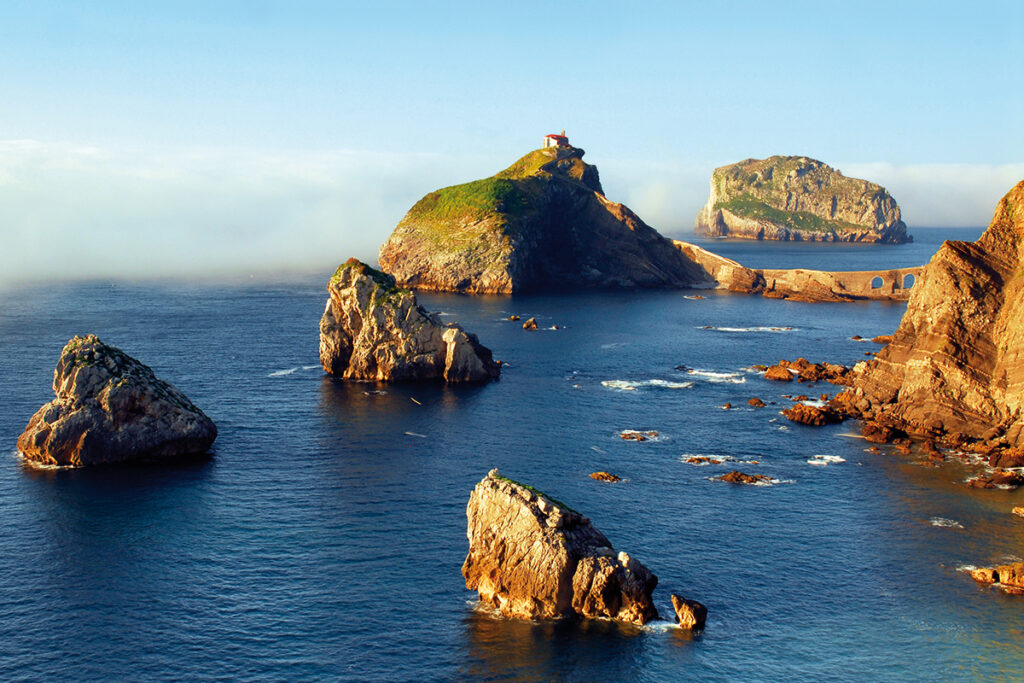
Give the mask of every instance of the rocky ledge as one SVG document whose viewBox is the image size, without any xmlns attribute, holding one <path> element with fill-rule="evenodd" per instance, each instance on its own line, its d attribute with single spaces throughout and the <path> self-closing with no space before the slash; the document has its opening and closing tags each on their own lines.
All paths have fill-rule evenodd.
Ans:
<svg viewBox="0 0 1024 683">
<path fill-rule="evenodd" d="M 416 289 L 476 293 L 508 293 L 547 287 L 680 287 L 711 282 L 706 272 L 625 206 L 605 198 L 596 167 L 583 162 L 584 150 L 572 147 L 536 149 L 493 177 L 430 192 L 411 208 L 379 251 L 381 268 L 394 275 L 400 285 Z"/>
<path fill-rule="evenodd" d="M 657 584 L 657 577 L 638 561 L 624 552 L 615 552 L 607 538 L 591 525 L 590 520 L 562 503 L 532 488 L 501 476 L 498 470 L 492 470 L 475 487 L 467 506 L 469 551 L 462 569 L 467 588 L 478 591 L 480 601 L 494 607 L 506 616 L 526 619 L 580 617 L 605 618 L 641 625 L 659 616 L 650 596 Z"/>
<path fill-rule="evenodd" d="M 500 365 L 493 360 L 491 351 L 479 343 L 477 336 L 465 331 L 457 324 L 446 324 L 419 306 L 413 292 L 398 287 L 393 277 L 378 271 L 355 259 L 349 259 L 333 275 L 327 286 L 329 297 L 320 324 L 320 360 L 325 371 L 345 379 L 373 381 L 420 380 L 443 380 L 450 383 L 487 381 L 499 377 Z"/>
<path fill-rule="evenodd" d="M 912 294 L 901 322 L 890 343 L 872 360 L 856 365 L 850 379 L 851 389 L 833 399 L 832 405 L 849 415 L 870 421 L 865 427 L 887 440 L 911 435 L 934 439 L 938 444 L 956 448 L 969 447 L 991 456 L 993 466 L 1024 466 L 1024 458 L 1008 457 L 1024 446 L 1024 180 L 1000 201 L 991 224 L 977 242 L 946 241 L 926 266 Z"/>
<path fill-rule="evenodd" d="M 17 443 L 19 451 L 30 461 L 53 466 L 84 466 L 136 460 L 163 460 L 207 451 L 217 436 L 215 424 L 179 390 L 157 377 L 151 369 L 118 349 L 103 343 L 94 335 L 72 337 L 64 347 L 54 372 L 53 389 L 57 398 L 43 406 L 33 415 Z"/>
<path fill-rule="evenodd" d="M 980 583 L 987 584 L 993 584 L 1004 593 L 1015 595 L 1024 595 L 1024 563 L 1018 562 L 1007 565 L 1002 565 L 992 568 L 982 568 L 971 570 L 971 576 Z"/>
<path fill-rule="evenodd" d="M 765 240 L 829 241 L 899 243 L 911 241 L 896 202 L 883 187 L 868 181 L 847 177 L 822 162 L 802 156 L 774 156 L 763 160 L 751 159 L 715 169 L 712 175 L 709 200 L 698 214 L 695 225 L 697 233 L 713 236 Z"/>
</svg>

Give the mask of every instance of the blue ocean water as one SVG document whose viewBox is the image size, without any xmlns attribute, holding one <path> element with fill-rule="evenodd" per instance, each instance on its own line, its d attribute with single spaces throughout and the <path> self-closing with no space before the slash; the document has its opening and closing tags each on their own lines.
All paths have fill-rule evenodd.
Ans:
<svg viewBox="0 0 1024 683">
<path fill-rule="evenodd" d="M 5 680 L 339 680 L 834 680 L 1002 679 L 1015 677 L 1024 663 L 1020 616 L 1024 602 L 975 585 L 958 567 L 1021 557 L 1024 527 L 1008 513 L 1024 493 L 967 489 L 963 467 L 925 468 L 920 457 L 868 453 L 853 424 L 808 429 L 778 415 L 793 387 L 771 384 L 745 368 L 787 357 L 855 363 L 877 346 L 849 339 L 891 333 L 904 311 L 902 303 L 804 304 L 711 292 L 695 301 L 685 292 L 572 293 L 506 297 L 421 296 L 422 303 L 471 329 L 507 364 L 500 381 L 477 387 L 348 384 L 325 376 L 317 364 L 317 323 L 324 306 L 327 274 L 253 283 L 73 283 L 26 286 L 3 293 L 0 308 L 0 444 L 5 444 L 0 464 L 0 670 Z M 494 466 L 586 512 L 619 550 L 627 550 L 660 576 L 654 599 L 668 618 L 670 591 L 703 601 L 710 611 L 707 629 L 696 638 L 660 624 L 641 629 L 607 623 L 533 623 L 502 619 L 477 611 L 459 573 L 466 552 L 465 507 L 471 488 Z M 14 444 L 30 415 L 51 396 L 52 370 L 62 345 L 72 334 L 93 332 L 143 361 L 187 393 L 220 427 L 212 458 L 198 463 L 64 471 L 30 469 L 14 454 Z M 935 232 L 933 242 L 895 247 L 821 245 L 803 257 L 773 244 L 715 242 L 715 249 L 743 262 L 857 269 L 885 267 L 902 253 L 932 254 L 943 235 L 976 238 L 976 230 Z M 734 468 L 773 476 L 780 484 L 740 488 L 708 479 Z M 689 454 L 716 454 L 759 464 L 689 465 Z M 617 437 L 621 429 L 658 429 L 662 438 L 637 444 Z M 530 333 L 503 319 L 511 313 L 536 317 L 543 329 Z M 625 481 L 610 485 L 587 477 L 595 469 L 618 473 Z M 809 464 L 819 454 L 845 459 L 825 466 Z M 745 404 L 754 395 L 772 403 L 759 411 Z M 823 384 L 799 391 L 834 393 L 835 386 Z"/>
</svg>

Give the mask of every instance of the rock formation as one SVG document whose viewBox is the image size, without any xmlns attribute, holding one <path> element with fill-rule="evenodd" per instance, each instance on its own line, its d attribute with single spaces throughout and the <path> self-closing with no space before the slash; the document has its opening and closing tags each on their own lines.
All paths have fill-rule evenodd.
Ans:
<svg viewBox="0 0 1024 683">
<path fill-rule="evenodd" d="M 707 608 L 699 602 L 687 599 L 677 594 L 671 594 L 671 599 L 677 622 L 680 628 L 695 630 L 700 630 L 704 628 L 707 615 Z"/>
<path fill-rule="evenodd" d="M 61 466 L 85 466 L 135 460 L 165 460 L 184 455 L 205 453 L 218 435 L 214 423 L 179 390 L 155 376 L 151 369 L 116 348 L 106 345 L 94 335 L 72 337 L 64 347 L 54 372 L 53 389 L 57 398 L 42 406 L 32 417 L 17 443 L 19 451 L 29 460 L 43 464 Z"/>
<path fill-rule="evenodd" d="M 899 243 L 911 241 L 895 201 L 884 188 L 868 181 L 845 177 L 838 171 L 819 161 L 805 157 L 775 156 L 762 160 L 751 159 L 715 169 L 712 175 L 710 197 L 696 219 L 696 232 L 706 235 L 749 239 Z"/>
<path fill-rule="evenodd" d="M 681 287 L 709 281 L 707 274 L 629 209 L 604 197 L 597 169 L 582 161 L 584 150 L 572 147 L 554 147 L 532 151 L 496 176 L 431 192 L 411 208 L 379 251 L 379 262 L 384 270 L 393 274 L 400 285 L 416 289 L 476 293 L 510 293 L 550 286 L 591 287 Z"/>
<path fill-rule="evenodd" d="M 996 584 L 997 588 L 1006 593 L 1018 595 L 1024 594 L 1024 562 L 1018 562 L 1007 565 L 1002 565 L 992 568 L 980 568 L 972 571 L 971 575 L 977 582 L 988 584 Z"/>
<path fill-rule="evenodd" d="M 492 470 L 475 487 L 467 506 L 469 551 L 462 569 L 467 588 L 478 591 L 480 601 L 489 604 L 506 616 L 526 619 L 580 617 L 607 618 L 628 623 L 643 624 L 659 616 L 650 596 L 657 584 L 657 577 L 638 561 L 624 552 L 616 552 L 606 537 L 593 527 L 589 519 L 530 487 L 502 477 L 497 470 Z"/>
<path fill-rule="evenodd" d="M 821 407 L 809 405 L 801 403 L 797 403 L 790 408 L 782 411 L 783 415 L 791 421 L 812 426 L 820 426 L 841 421 L 841 416 L 835 411 L 827 406 Z"/>
<path fill-rule="evenodd" d="M 327 287 L 329 297 L 320 324 L 320 361 L 326 372 L 351 380 L 381 381 L 442 379 L 447 382 L 480 382 L 499 377 L 500 367 L 492 358 L 492 352 L 480 344 L 476 335 L 465 332 L 458 324 L 445 324 L 418 305 L 415 296 L 410 290 L 398 288 L 393 277 L 375 270 L 355 259 L 350 259 L 336 270 Z"/>
<path fill-rule="evenodd" d="M 781 360 L 775 365 L 767 368 L 764 375 L 764 379 L 780 381 L 790 381 L 794 378 L 801 382 L 810 383 L 814 382 L 825 381 L 835 384 L 848 384 L 851 371 L 849 367 L 843 365 L 824 362 L 820 363 L 813 363 L 801 357 L 794 361 Z"/>
<path fill-rule="evenodd" d="M 891 341 L 873 359 L 855 366 L 851 382 L 853 389 L 840 394 L 831 403 L 840 410 L 871 421 L 875 433 L 891 438 L 905 433 L 930 437 L 944 444 L 959 446 L 971 442 L 983 442 L 998 461 L 998 449 L 1008 446 L 1024 447 L 1024 244 L 1024 180 L 1000 201 L 991 224 L 977 242 L 946 241 L 927 265 L 913 291 L 904 316 Z"/>
<path fill-rule="evenodd" d="M 737 484 L 754 485 L 771 482 L 771 478 L 767 475 L 755 474 L 751 475 L 735 470 L 715 478 L 718 480 L 729 483 Z"/>
</svg>

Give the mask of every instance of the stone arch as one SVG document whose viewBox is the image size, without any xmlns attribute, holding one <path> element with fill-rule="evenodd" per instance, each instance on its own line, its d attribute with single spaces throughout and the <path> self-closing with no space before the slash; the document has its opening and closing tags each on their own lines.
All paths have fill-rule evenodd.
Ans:
<svg viewBox="0 0 1024 683">
<path fill-rule="evenodd" d="M 884 284 L 884 279 L 880 276 L 876 276 L 872 278 L 870 285 L 872 289 L 881 289 Z"/>
<path fill-rule="evenodd" d="M 908 273 L 903 277 L 902 286 L 903 289 L 912 289 L 916 282 L 916 276 L 912 273 Z"/>
</svg>

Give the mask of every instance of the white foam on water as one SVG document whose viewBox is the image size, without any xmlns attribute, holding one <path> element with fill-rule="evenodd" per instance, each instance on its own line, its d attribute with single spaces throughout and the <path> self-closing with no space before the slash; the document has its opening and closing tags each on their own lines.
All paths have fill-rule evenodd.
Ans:
<svg viewBox="0 0 1024 683">
<path fill-rule="evenodd" d="M 962 529 L 965 527 L 959 521 L 941 517 L 932 517 L 929 521 L 932 526 L 950 528 L 957 528 Z"/>
<path fill-rule="evenodd" d="M 848 433 L 842 433 L 835 435 L 838 436 L 852 438 L 860 439 L 864 439 L 863 435 L 859 434 L 852 433 L 846 432 Z"/>
<path fill-rule="evenodd" d="M 823 407 L 826 405 L 826 401 L 823 401 L 819 399 L 807 399 L 809 400 L 798 401 L 794 403 L 800 403 L 804 405 L 816 407 Z"/>
<path fill-rule="evenodd" d="M 720 372 L 708 370 L 694 369 L 688 369 L 687 374 L 701 378 L 705 381 L 716 383 L 734 383 L 738 384 L 746 382 L 746 378 L 740 372 Z"/>
<path fill-rule="evenodd" d="M 55 471 L 77 469 L 75 465 L 58 465 L 39 462 L 28 458 L 16 448 L 11 451 L 11 455 L 17 459 L 23 464 L 31 469 L 43 471 Z"/>
<path fill-rule="evenodd" d="M 777 428 L 778 431 L 789 431 L 789 427 L 785 425 L 779 425 Z"/>
<path fill-rule="evenodd" d="M 269 377 L 280 377 L 289 375 L 295 373 L 300 369 L 297 367 L 293 367 L 293 368 L 275 371 L 267 375 Z"/>
<path fill-rule="evenodd" d="M 655 430 L 642 430 L 624 429 L 617 434 L 620 438 L 627 435 L 638 435 L 643 436 L 645 441 L 660 441 L 666 439 L 667 436 Z M 652 436 L 651 432 L 658 432 Z"/>
<path fill-rule="evenodd" d="M 742 486 L 767 487 L 774 486 L 780 484 L 790 484 L 795 483 L 795 480 L 784 480 L 776 478 L 772 478 L 767 480 L 761 480 L 751 484 L 738 484 Z M 732 483 L 730 482 L 722 482 L 720 477 L 710 476 L 705 479 L 721 483 Z"/>
<path fill-rule="evenodd" d="M 319 365 L 310 365 L 306 366 L 302 366 L 302 370 L 307 371 L 316 369 L 320 369 L 322 367 Z"/>
<path fill-rule="evenodd" d="M 388 392 L 384 390 L 369 390 L 362 393 L 367 396 L 378 395 L 386 395 Z"/>
<path fill-rule="evenodd" d="M 455 315 L 455 313 L 440 311 L 441 312 L 437 312 L 434 314 L 441 316 L 451 316 Z"/>
<path fill-rule="evenodd" d="M 969 573 L 974 571 L 978 569 L 978 567 L 974 565 L 966 564 L 955 567 L 955 571 Z"/>
<path fill-rule="evenodd" d="M 710 326 L 702 326 L 695 329 L 704 329 L 722 332 L 733 333 L 782 333 L 786 332 L 797 331 L 799 328 L 789 327 L 764 326 L 742 327 Z"/>
<path fill-rule="evenodd" d="M 741 460 L 731 455 L 719 454 L 697 453 L 684 453 L 679 458 L 680 462 L 693 466 L 702 466 L 715 465 L 727 463 L 742 464 L 752 464 L 754 465 L 763 464 L 763 461 L 753 460 Z M 688 462 L 692 458 L 708 458 L 710 462 Z"/>
<path fill-rule="evenodd" d="M 830 464 L 846 462 L 846 459 L 839 456 L 831 455 L 815 455 L 807 460 L 808 464 L 819 466 L 826 466 Z"/>
<path fill-rule="evenodd" d="M 427 436 L 425 435 L 409 431 L 404 432 L 405 435 L 421 438 L 427 438 Z"/>
<path fill-rule="evenodd" d="M 606 350 L 618 348 L 628 345 L 627 341 L 614 343 L 603 344 L 599 347 Z"/>
<path fill-rule="evenodd" d="M 624 391 L 635 391 L 641 388 L 685 389 L 693 386 L 693 382 L 675 382 L 658 379 L 651 379 L 649 380 L 634 381 L 620 380 L 606 380 L 602 381 L 602 385 L 615 390 Z"/>
<path fill-rule="evenodd" d="M 594 451 L 601 454 L 606 454 L 606 451 L 596 446 L 592 446 L 589 448 Z"/>
</svg>

